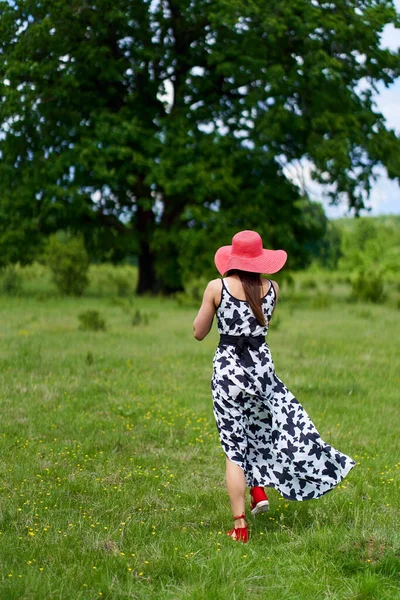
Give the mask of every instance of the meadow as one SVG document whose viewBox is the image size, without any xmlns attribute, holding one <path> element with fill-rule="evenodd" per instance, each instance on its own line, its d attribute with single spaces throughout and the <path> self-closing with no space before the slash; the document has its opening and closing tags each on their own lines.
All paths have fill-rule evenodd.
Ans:
<svg viewBox="0 0 400 600">
<path fill-rule="evenodd" d="M 356 466 L 338 488 L 317 501 L 289 502 L 270 490 L 271 512 L 249 519 L 251 541 L 244 546 L 225 536 L 232 523 L 224 476 L 224 460 L 212 412 L 210 383 L 213 353 L 217 342 L 216 326 L 201 344 L 192 338 L 192 322 L 197 309 L 163 298 L 126 298 L 90 293 L 80 299 L 60 298 L 50 293 L 26 293 L 18 297 L 0 296 L 1 327 L 0 332 L 0 600 L 120 600 L 124 599 L 169 600 L 241 600 L 245 598 L 279 600 L 400 599 L 400 534 L 399 447 L 400 319 L 395 301 L 378 305 L 348 302 L 346 283 L 324 284 L 323 292 L 308 284 L 305 275 L 294 290 L 284 288 L 267 336 L 278 375 L 302 403 L 325 440 L 358 461 Z M 79 313 L 96 309 L 106 323 L 106 330 L 80 331 Z"/>
</svg>

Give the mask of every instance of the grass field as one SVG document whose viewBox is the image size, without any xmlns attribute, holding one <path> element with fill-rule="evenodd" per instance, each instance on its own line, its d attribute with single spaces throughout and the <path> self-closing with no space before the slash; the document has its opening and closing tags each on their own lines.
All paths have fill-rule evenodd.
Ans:
<svg viewBox="0 0 400 600">
<path fill-rule="evenodd" d="M 197 310 L 178 307 L 173 301 L 145 299 L 117 300 L 112 299 L 0 298 L 1 323 L 0 352 L 1 383 L 0 466 L 0 600 L 96 599 L 245 600 L 400 599 L 399 429 L 400 335 L 399 311 L 393 306 L 347 304 L 339 290 L 334 304 L 281 299 L 268 335 L 277 373 L 306 409 L 325 440 L 355 459 L 358 464 L 340 486 L 319 500 L 300 503 L 285 501 L 271 489 L 271 512 L 250 520 L 251 538 L 247 545 L 235 543 L 224 534 L 232 525 L 224 478 L 224 459 L 213 420 L 210 384 L 212 356 L 218 339 L 215 329 L 202 344 L 193 340 L 191 324 Z M 107 331 L 79 331 L 78 313 L 90 309 L 98 310 L 107 323 Z M 132 326 L 132 315 L 137 308 L 149 314 L 150 324 Z"/>
</svg>

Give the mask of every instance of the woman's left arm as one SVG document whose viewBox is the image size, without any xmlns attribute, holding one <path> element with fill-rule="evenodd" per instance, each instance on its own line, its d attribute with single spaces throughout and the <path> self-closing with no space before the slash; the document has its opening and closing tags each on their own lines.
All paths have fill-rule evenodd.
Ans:
<svg viewBox="0 0 400 600">
<path fill-rule="evenodd" d="M 213 320 L 216 310 L 216 299 L 219 291 L 220 294 L 221 281 L 219 279 L 209 282 L 205 290 L 201 306 L 193 324 L 194 336 L 199 341 L 203 340 L 211 330 Z"/>
</svg>

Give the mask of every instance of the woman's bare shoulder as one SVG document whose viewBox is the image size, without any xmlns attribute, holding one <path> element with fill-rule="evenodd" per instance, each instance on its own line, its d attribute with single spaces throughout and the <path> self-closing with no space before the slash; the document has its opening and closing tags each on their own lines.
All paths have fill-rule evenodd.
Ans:
<svg viewBox="0 0 400 600">
<path fill-rule="evenodd" d="M 206 290 L 210 296 L 212 296 L 215 306 L 218 307 L 221 301 L 222 289 L 222 282 L 220 278 L 216 278 L 218 279 L 210 280 L 208 284 Z"/>
<path fill-rule="evenodd" d="M 207 285 L 207 289 L 211 291 L 220 291 L 222 286 L 222 283 L 220 278 L 216 278 L 218 279 L 211 280 Z"/>
</svg>

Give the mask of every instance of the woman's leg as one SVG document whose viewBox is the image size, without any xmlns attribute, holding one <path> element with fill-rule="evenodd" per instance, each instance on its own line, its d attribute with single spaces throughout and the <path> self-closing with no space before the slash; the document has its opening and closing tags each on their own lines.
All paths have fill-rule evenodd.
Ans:
<svg viewBox="0 0 400 600">
<path fill-rule="evenodd" d="M 243 470 L 236 464 L 226 457 L 226 480 L 233 516 L 237 516 L 245 513 L 245 504 L 246 482 Z M 235 527 L 245 527 L 246 523 L 244 519 L 239 519 L 235 521 Z"/>
</svg>

